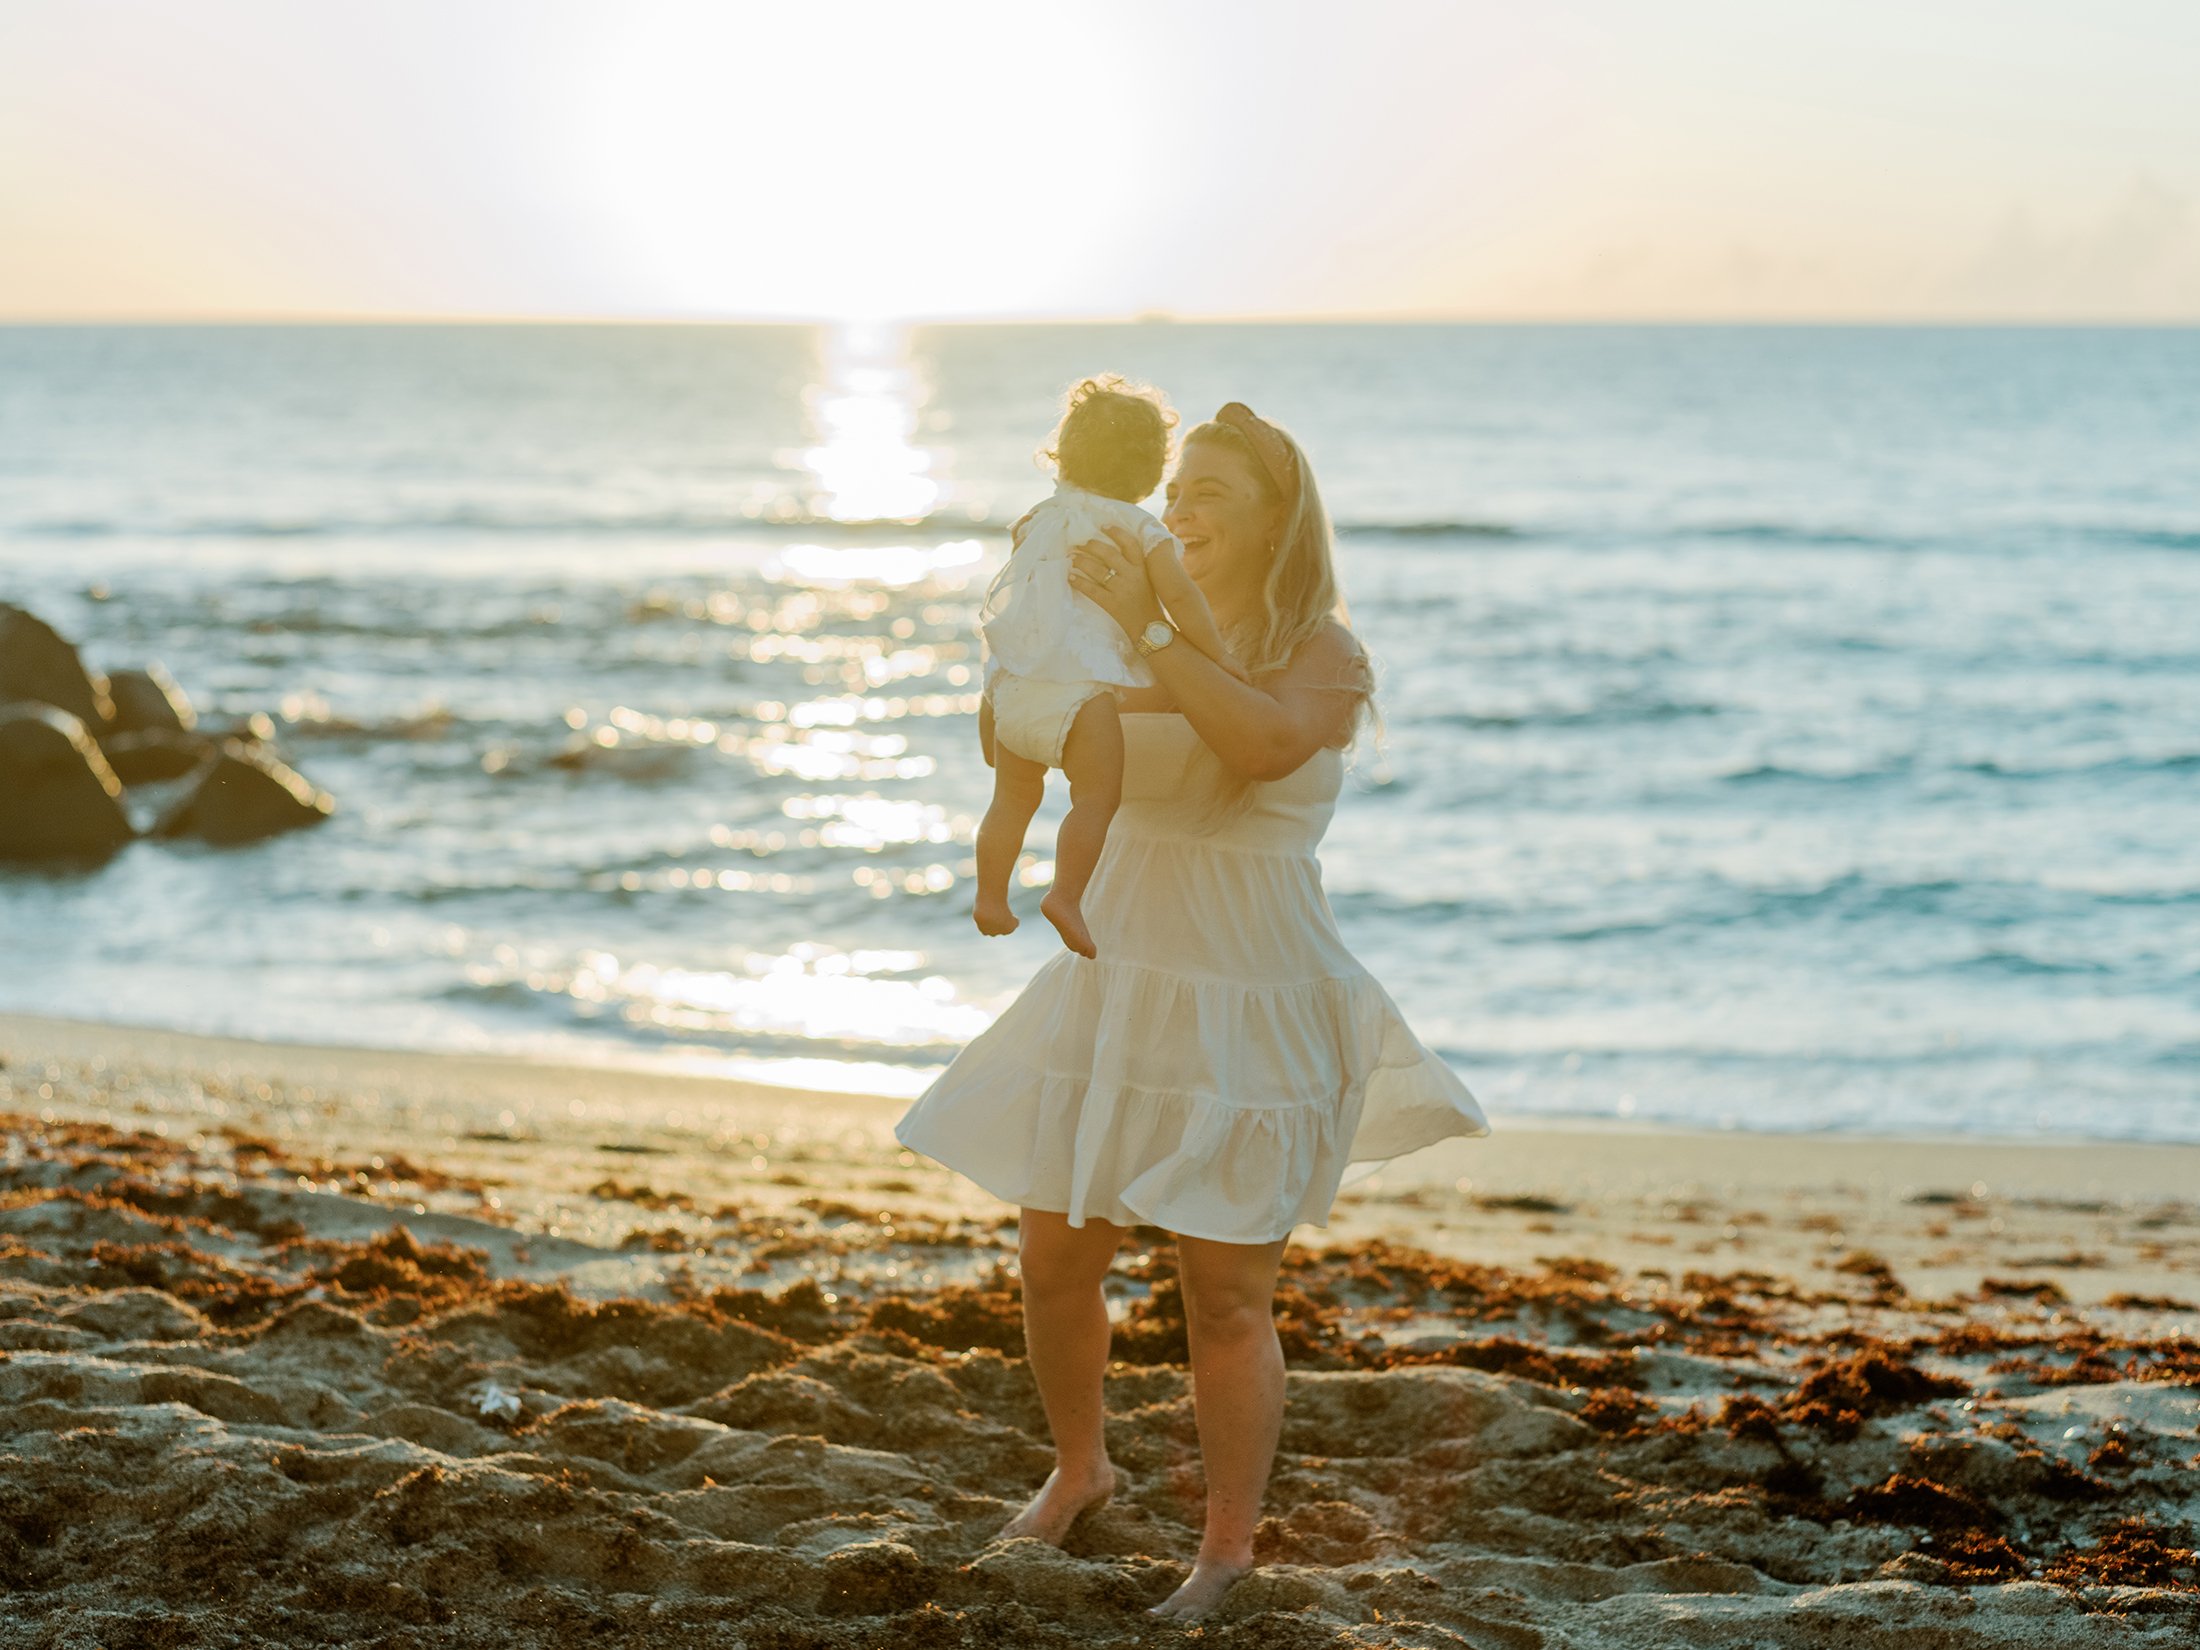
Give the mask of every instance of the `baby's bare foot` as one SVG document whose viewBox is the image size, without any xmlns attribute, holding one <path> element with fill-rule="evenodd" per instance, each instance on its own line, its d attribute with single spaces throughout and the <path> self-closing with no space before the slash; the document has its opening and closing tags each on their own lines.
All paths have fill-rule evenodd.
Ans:
<svg viewBox="0 0 2200 1650">
<path fill-rule="evenodd" d="M 973 907 L 973 918 L 980 932 L 989 936 L 1000 936 L 1014 932 L 1019 925 L 1019 919 L 1013 914 L 1005 897 L 990 897 L 979 895 Z"/>
<path fill-rule="evenodd" d="M 1078 902 L 1060 894 L 1050 892 L 1041 902 L 1041 912 L 1056 929 L 1068 949 L 1088 958 L 1096 958 L 1096 950 Z"/>
<path fill-rule="evenodd" d="M 1219 1603 L 1235 1583 L 1255 1567 L 1251 1562 L 1227 1563 L 1202 1559 L 1196 1562 L 1191 1573 L 1168 1598 L 1148 1609 L 1148 1614 L 1179 1619 L 1192 1619 L 1204 1615 Z"/>
<path fill-rule="evenodd" d="M 1111 1497 L 1117 1481 L 1112 1467 L 1103 1468 L 1099 1478 L 1065 1478 L 1058 1466 L 1026 1505 L 995 1536 L 996 1541 L 1020 1537 L 1034 1537 L 1057 1546 L 1080 1515 L 1104 1505 Z"/>
</svg>

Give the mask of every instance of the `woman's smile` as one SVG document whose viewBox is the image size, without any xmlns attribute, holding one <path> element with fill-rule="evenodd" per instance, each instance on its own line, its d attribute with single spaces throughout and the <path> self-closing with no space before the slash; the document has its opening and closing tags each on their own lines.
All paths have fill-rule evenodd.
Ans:
<svg viewBox="0 0 2200 1650">
<path fill-rule="evenodd" d="M 1257 581 L 1261 570 L 1258 552 L 1274 538 L 1279 510 L 1245 456 L 1218 442 L 1193 439 L 1186 441 L 1165 493 L 1164 523 L 1184 547 L 1183 565 L 1208 591 L 1210 598 L 1233 606 L 1230 595 L 1216 588 L 1219 581 L 1240 582 L 1240 575 Z"/>
</svg>

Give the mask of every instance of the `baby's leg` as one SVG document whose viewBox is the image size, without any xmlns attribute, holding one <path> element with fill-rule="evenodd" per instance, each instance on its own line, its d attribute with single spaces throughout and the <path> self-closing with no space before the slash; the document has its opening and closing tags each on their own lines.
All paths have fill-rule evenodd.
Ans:
<svg viewBox="0 0 2200 1650">
<path fill-rule="evenodd" d="M 977 928 L 986 935 L 1006 935 L 1019 925 L 1008 904 L 1009 881 L 1016 859 L 1022 848 L 1026 830 L 1043 797 L 1046 767 L 1013 751 L 996 739 L 992 747 L 995 775 L 993 799 L 978 829 L 976 847 L 976 892 L 973 915 Z"/>
<path fill-rule="evenodd" d="M 1113 693 L 1103 693 L 1088 701 L 1078 712 L 1065 746 L 1063 768 L 1070 781 L 1071 807 L 1058 832 L 1053 883 L 1040 908 L 1070 949 L 1089 958 L 1097 955 L 1081 909 L 1081 900 L 1103 849 L 1110 823 L 1120 803 L 1125 752 L 1119 713 Z"/>
</svg>

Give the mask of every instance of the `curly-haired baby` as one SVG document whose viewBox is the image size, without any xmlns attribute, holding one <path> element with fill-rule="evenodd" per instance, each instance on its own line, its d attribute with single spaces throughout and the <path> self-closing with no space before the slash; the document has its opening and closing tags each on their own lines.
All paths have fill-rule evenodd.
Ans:
<svg viewBox="0 0 2200 1650">
<path fill-rule="evenodd" d="M 1240 675 L 1203 596 L 1181 565 L 1179 541 L 1137 503 L 1154 493 L 1166 465 L 1174 416 L 1157 393 L 1112 376 L 1085 379 L 1071 391 L 1049 452 L 1059 480 L 1054 492 L 1019 523 L 1012 555 L 987 591 L 980 628 L 988 655 L 979 733 L 995 778 L 993 799 L 977 833 L 975 923 L 987 935 L 1007 934 L 1019 926 L 1007 903 L 1011 871 L 1043 792 L 1047 768 L 1060 768 L 1069 777 L 1071 806 L 1058 831 L 1052 887 L 1040 907 L 1070 949 L 1089 958 L 1096 954 L 1080 905 L 1120 800 L 1124 753 L 1114 687 L 1152 685 L 1154 676 L 1114 618 L 1068 583 L 1072 550 L 1115 525 L 1143 544 L 1152 584 L 1178 632 L 1204 654 Z"/>
</svg>

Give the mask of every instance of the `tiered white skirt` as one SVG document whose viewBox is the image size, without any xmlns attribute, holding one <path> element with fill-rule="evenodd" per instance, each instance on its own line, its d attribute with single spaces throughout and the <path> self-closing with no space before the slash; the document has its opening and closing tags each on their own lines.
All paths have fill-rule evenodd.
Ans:
<svg viewBox="0 0 2200 1650">
<path fill-rule="evenodd" d="M 1101 957 L 1094 961 L 1065 952 L 1048 962 L 996 1022 L 968 1045 L 895 1126 L 896 1138 L 1010 1203 L 1125 1225 L 1143 1221 L 1183 1235 L 1247 1244 L 1275 1241 L 1303 1222 L 1323 1228 L 1349 1163 L 1384 1161 L 1447 1137 L 1490 1132 L 1478 1103 L 1457 1076 L 1415 1038 L 1387 993 L 1341 946 L 1310 855 L 1256 852 L 1175 837 L 1113 838 L 1085 902 Z"/>
</svg>

